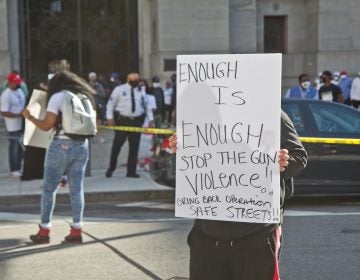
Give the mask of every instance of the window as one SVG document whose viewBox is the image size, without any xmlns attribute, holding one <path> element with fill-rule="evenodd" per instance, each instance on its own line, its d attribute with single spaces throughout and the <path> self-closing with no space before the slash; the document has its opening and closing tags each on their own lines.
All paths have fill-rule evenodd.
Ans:
<svg viewBox="0 0 360 280">
<path fill-rule="evenodd" d="M 176 71 L 176 59 L 164 59 L 164 71 Z"/>
<path fill-rule="evenodd" d="M 264 53 L 286 53 L 286 16 L 264 16 Z"/>
<path fill-rule="evenodd" d="M 300 109 L 298 105 L 299 104 L 289 103 L 283 103 L 282 105 L 282 109 L 284 110 L 292 121 L 294 125 L 297 132 L 301 132 L 305 131 L 305 128 L 303 119 L 301 115 Z"/>
<path fill-rule="evenodd" d="M 309 105 L 309 107 L 314 117 L 317 127 L 320 132 L 335 133 L 360 133 L 360 114 L 350 108 L 342 106 L 337 106 L 337 104 L 327 103 L 314 103 Z"/>
</svg>

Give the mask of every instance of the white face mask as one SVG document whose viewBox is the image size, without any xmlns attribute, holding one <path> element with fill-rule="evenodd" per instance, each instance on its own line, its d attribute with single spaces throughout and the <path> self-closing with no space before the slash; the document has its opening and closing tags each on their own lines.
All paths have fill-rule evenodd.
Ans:
<svg viewBox="0 0 360 280">
<path fill-rule="evenodd" d="M 334 81 L 339 81 L 339 76 L 334 76 Z"/>
<path fill-rule="evenodd" d="M 348 76 L 346 75 L 342 75 L 340 76 L 342 80 L 343 79 L 344 79 Z"/>
<path fill-rule="evenodd" d="M 307 89 L 309 88 L 311 84 L 310 81 L 304 81 L 306 82 L 302 82 L 301 85 L 302 88 Z"/>
<path fill-rule="evenodd" d="M 141 86 L 141 91 L 145 91 L 144 92 L 146 91 L 146 86 Z"/>
</svg>

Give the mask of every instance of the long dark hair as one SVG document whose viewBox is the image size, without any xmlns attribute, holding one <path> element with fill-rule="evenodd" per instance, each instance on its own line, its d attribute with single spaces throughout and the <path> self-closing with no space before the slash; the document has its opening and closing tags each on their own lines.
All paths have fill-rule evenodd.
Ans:
<svg viewBox="0 0 360 280">
<path fill-rule="evenodd" d="M 48 102 L 52 95 L 63 90 L 68 90 L 74 93 L 78 93 L 80 92 L 88 96 L 92 103 L 94 109 L 96 108 L 93 96 L 96 94 L 93 88 L 83 79 L 74 73 L 66 70 L 61 70 L 63 71 L 58 72 L 53 76 L 49 82 L 47 98 Z"/>
</svg>

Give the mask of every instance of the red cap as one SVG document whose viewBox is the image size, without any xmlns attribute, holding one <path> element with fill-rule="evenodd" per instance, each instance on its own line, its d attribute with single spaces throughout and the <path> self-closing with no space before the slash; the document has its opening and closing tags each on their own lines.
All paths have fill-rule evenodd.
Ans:
<svg viewBox="0 0 360 280">
<path fill-rule="evenodd" d="M 19 75 L 15 73 L 12 73 L 8 75 L 7 78 L 8 83 L 11 83 L 16 85 L 20 85 L 22 81 L 20 75 Z"/>
<path fill-rule="evenodd" d="M 342 70 L 340 73 L 340 75 L 347 75 L 348 74 L 346 70 Z"/>
</svg>

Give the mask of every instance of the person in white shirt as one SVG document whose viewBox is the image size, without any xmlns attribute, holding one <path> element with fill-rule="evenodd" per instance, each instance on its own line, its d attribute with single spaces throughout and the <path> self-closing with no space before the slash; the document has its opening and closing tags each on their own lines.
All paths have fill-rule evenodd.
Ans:
<svg viewBox="0 0 360 280">
<path fill-rule="evenodd" d="M 350 97 L 352 105 L 354 108 L 358 109 L 360 104 L 360 71 L 358 74 L 358 77 L 354 78 L 354 81 L 353 79 L 350 95 Z"/>
<path fill-rule="evenodd" d="M 8 151 L 9 163 L 10 175 L 14 177 L 22 177 L 21 166 L 23 156 L 23 152 L 22 148 L 20 144 L 20 140 L 22 136 L 23 120 L 22 114 L 25 104 L 25 99 L 24 94 L 20 88 L 20 85 L 22 81 L 20 76 L 15 73 L 10 73 L 7 78 L 8 86 L 1 95 L 1 106 L 0 111 L 5 120 L 5 126 L 7 131 L 7 135 L 9 143 Z"/>
<path fill-rule="evenodd" d="M 153 127 L 153 108 L 147 105 L 146 93 L 138 86 L 139 82 L 139 75 L 136 73 L 130 73 L 127 78 L 127 83 L 116 87 L 113 91 L 108 101 L 106 114 L 109 126 L 115 125 L 119 126 L 142 127 L 146 116 L 149 118 L 149 127 Z M 122 146 L 127 139 L 129 142 L 129 152 L 127 164 L 127 177 L 132 178 L 139 178 L 140 176 L 136 172 L 138 154 L 141 134 L 139 133 L 125 131 L 115 130 L 115 135 L 112 146 L 109 166 L 105 174 L 107 178 L 111 177 L 117 166 L 117 159 Z"/>
<path fill-rule="evenodd" d="M 44 119 L 38 119 L 31 115 L 29 109 L 24 109 L 23 116 L 31 122 L 38 128 L 45 131 L 54 130 L 55 134 L 46 153 L 42 191 L 41 204 L 41 221 L 39 225 L 39 231 L 35 234 L 30 235 L 30 240 L 36 244 L 44 244 L 50 242 L 50 233 L 52 226 L 52 219 L 56 201 L 57 186 L 65 173 L 69 183 L 69 194 L 71 199 L 72 217 L 72 222 L 69 234 L 65 236 L 64 242 L 69 243 L 82 243 L 82 236 L 83 214 L 85 202 L 84 195 L 84 179 L 86 166 L 89 159 L 89 140 L 84 136 L 73 137 L 66 135 L 63 128 L 64 120 L 69 117 L 64 113 L 64 108 L 66 108 L 65 95 L 67 91 L 74 93 L 80 92 L 88 97 L 91 103 L 92 108 L 95 109 L 95 103 L 93 99 L 94 91 L 92 87 L 84 80 L 74 73 L 64 70 L 55 74 L 49 82 L 47 94 L 48 102 Z"/>
<path fill-rule="evenodd" d="M 163 117 L 163 123 L 165 123 L 167 116 L 167 126 L 169 127 L 172 121 L 172 116 L 174 108 L 172 104 L 173 92 L 173 86 L 171 81 L 169 80 L 167 80 L 165 86 L 163 90 L 164 94 L 164 107 L 163 114 L 162 119 Z"/>
</svg>

